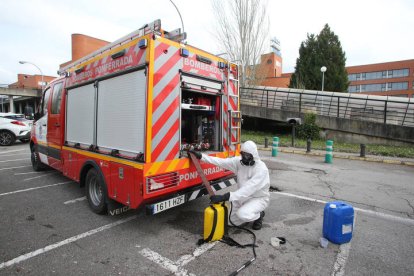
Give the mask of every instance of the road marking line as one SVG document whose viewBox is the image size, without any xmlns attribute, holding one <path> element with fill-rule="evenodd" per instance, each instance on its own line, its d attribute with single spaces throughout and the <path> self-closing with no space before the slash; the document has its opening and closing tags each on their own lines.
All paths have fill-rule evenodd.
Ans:
<svg viewBox="0 0 414 276">
<path fill-rule="evenodd" d="M 0 269 L 2 269 L 16 264 L 29 259 L 57 248 L 74 242 L 102 231 L 107 230 L 114 227 L 119 225 L 130 221 L 136 218 L 136 216 L 132 216 L 106 225 L 100 227 L 78 235 L 72 237 L 56 243 L 49 245 L 45 247 L 25 254 L 17 257 L 11 260 L 1 263 L 0 264 Z"/>
<path fill-rule="evenodd" d="M 53 184 L 37 187 L 30 188 L 21 190 L 14 191 L 0 194 L 0 196 L 8 195 L 18 193 L 30 191 L 44 188 L 56 186 L 65 184 L 74 182 L 72 181 L 69 181 L 65 182 Z"/>
<path fill-rule="evenodd" d="M 345 273 L 345 268 L 346 262 L 348 258 L 351 246 L 351 243 L 348 243 L 340 245 L 336 260 L 334 264 L 334 270 L 331 275 L 332 276 L 343 276 Z"/>
<path fill-rule="evenodd" d="M 37 172 L 33 171 L 33 172 L 20 173 L 16 173 L 14 174 L 15 176 L 18 175 L 35 174 L 41 174 L 44 172 Z"/>
<path fill-rule="evenodd" d="M 0 171 L 3 170 L 13 169 L 20 168 L 31 167 L 33 166 L 28 165 L 30 166 L 21 166 L 15 167 L 1 168 Z"/>
<path fill-rule="evenodd" d="M 9 153 L 19 151 L 29 150 L 27 148 L 26 149 L 12 150 L 8 151 L 0 152 L 0 154 Z"/>
<path fill-rule="evenodd" d="M 347 259 L 348 258 L 351 245 L 351 241 L 350 243 L 343 244 L 339 246 L 339 251 L 337 255 L 336 260 L 334 264 L 334 269 L 331 275 L 332 276 L 343 276 L 345 272 L 345 266 Z M 326 201 L 320 200 L 307 197 L 288 193 L 281 192 L 277 192 L 277 194 L 285 195 L 286 196 L 293 197 L 309 201 L 325 204 L 328 202 Z M 354 207 L 354 210 L 357 210 L 361 212 L 367 211 L 366 210 Z M 356 215 L 355 214 L 354 221 L 354 229 L 355 227 Z"/>
<path fill-rule="evenodd" d="M 49 173 L 34 177 L 26 179 L 22 180 L 24 181 L 27 181 L 43 177 L 48 176 L 50 175 L 60 173 L 58 172 L 51 172 L 53 173 Z"/>
<path fill-rule="evenodd" d="M 199 247 L 195 249 L 192 255 L 184 255 L 180 257 L 180 259 L 175 262 L 178 266 L 183 266 L 194 260 L 196 257 L 201 256 L 201 255 L 209 250 L 216 245 L 217 242 L 212 242 L 214 243 L 207 243 L 203 244 Z"/>
<path fill-rule="evenodd" d="M 87 199 L 85 195 L 84 197 L 78 198 L 64 202 L 64 204 L 69 204 L 79 202 Z"/>
<path fill-rule="evenodd" d="M 20 155 L 28 155 L 29 157 L 31 156 L 27 154 L 29 153 L 14 153 L 16 154 L 5 155 L 1 155 L 1 157 L 6 157 Z"/>
<path fill-rule="evenodd" d="M 0 161 L 0 163 L 11 162 L 15 161 L 30 160 L 30 158 L 23 158 L 25 159 L 20 159 L 8 160 Z"/>
<path fill-rule="evenodd" d="M 354 206 L 354 210 L 363 213 L 369 214 L 386 220 L 390 220 L 396 222 L 397 222 L 408 225 L 414 225 L 414 219 L 404 218 L 388 214 L 360 208 Z M 316 199 L 298 195 L 282 192 L 276 192 L 275 194 L 285 195 L 286 196 L 293 197 L 319 203 L 326 204 L 327 202 L 328 201 L 320 200 Z"/>
<path fill-rule="evenodd" d="M 193 276 L 195 274 L 189 274 L 187 270 L 184 269 L 169 259 L 164 257 L 148 248 L 144 248 L 139 252 L 141 255 L 154 262 L 163 268 L 169 271 L 170 272 L 174 273 L 174 275 L 185 276 L 189 275 Z"/>
</svg>

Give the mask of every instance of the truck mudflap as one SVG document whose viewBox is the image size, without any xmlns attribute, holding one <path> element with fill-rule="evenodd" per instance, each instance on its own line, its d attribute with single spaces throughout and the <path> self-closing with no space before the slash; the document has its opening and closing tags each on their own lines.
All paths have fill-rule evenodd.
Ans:
<svg viewBox="0 0 414 276">
<path fill-rule="evenodd" d="M 187 202 L 191 201 L 208 194 L 207 189 L 202 185 L 201 185 L 189 191 L 185 191 L 181 193 L 174 194 L 173 196 L 165 198 L 157 202 L 145 205 L 146 213 L 148 215 L 153 215 L 164 211 L 183 204 Z M 229 187 L 232 185 L 236 184 L 236 176 L 229 176 L 231 177 L 224 178 L 214 181 L 213 180 L 210 184 L 215 192 L 225 188 Z"/>
</svg>

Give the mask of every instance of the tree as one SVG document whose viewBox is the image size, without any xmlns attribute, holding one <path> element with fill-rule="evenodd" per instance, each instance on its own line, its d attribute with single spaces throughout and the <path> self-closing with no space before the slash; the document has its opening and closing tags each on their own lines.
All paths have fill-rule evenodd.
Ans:
<svg viewBox="0 0 414 276">
<path fill-rule="evenodd" d="M 248 83 L 254 85 L 260 82 L 258 79 L 260 74 L 257 73 L 259 66 L 256 66 L 268 43 L 269 20 L 267 14 L 267 6 L 265 2 L 258 0 L 233 0 L 229 1 L 219 0 L 213 0 L 212 4 L 216 17 L 216 30 L 214 34 L 222 47 L 222 51 L 228 54 L 231 61 L 237 61 L 241 66 L 241 86 L 246 86 Z"/>
<path fill-rule="evenodd" d="M 320 70 L 321 66 L 326 66 L 327 70 L 325 73 L 324 91 L 346 92 L 349 84 L 348 79 L 348 75 L 345 66 L 346 58 L 345 53 L 342 49 L 338 36 L 331 31 L 329 26 L 327 23 L 318 35 L 310 34 L 307 35 L 307 40 L 301 43 L 299 50 L 299 57 L 296 62 L 295 72 L 292 75 L 289 87 L 294 88 L 304 88 L 314 90 L 321 90 L 322 84 L 322 74 Z"/>
<path fill-rule="evenodd" d="M 316 114 L 312 113 L 305 113 L 304 118 L 304 123 L 301 125 L 297 127 L 297 129 L 298 137 L 304 139 L 310 139 L 315 140 L 320 137 L 319 136 L 320 128 L 316 123 Z"/>
</svg>

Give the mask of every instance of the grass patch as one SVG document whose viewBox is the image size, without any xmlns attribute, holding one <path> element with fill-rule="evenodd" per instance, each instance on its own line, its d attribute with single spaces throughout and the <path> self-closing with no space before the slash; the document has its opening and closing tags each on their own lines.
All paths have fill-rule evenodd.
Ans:
<svg viewBox="0 0 414 276">
<path fill-rule="evenodd" d="M 366 144 L 366 154 L 369 155 L 388 156 L 393 157 L 414 158 L 414 147 L 404 146 L 392 146 L 384 145 Z M 253 141 L 257 144 L 264 145 L 265 138 L 268 138 L 270 148 L 272 144 L 272 140 L 275 136 L 279 137 L 279 146 L 286 147 L 291 147 L 291 135 L 282 134 L 278 134 L 258 131 L 242 130 L 241 138 L 242 142 L 249 140 Z M 339 142 L 334 142 L 334 152 L 360 153 L 360 144 L 343 143 Z M 312 140 L 312 149 L 319 150 L 325 150 L 325 140 Z M 297 138 L 295 140 L 295 148 L 306 148 L 306 140 Z"/>
</svg>

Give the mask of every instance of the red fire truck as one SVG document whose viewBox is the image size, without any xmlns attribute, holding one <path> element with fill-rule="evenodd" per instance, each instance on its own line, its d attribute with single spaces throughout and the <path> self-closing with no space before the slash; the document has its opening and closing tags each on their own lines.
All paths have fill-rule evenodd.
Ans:
<svg viewBox="0 0 414 276">
<path fill-rule="evenodd" d="M 240 122 L 238 78 L 238 66 L 221 58 L 199 49 L 179 42 L 184 34 L 179 31 L 168 32 L 161 29 L 161 21 L 157 20 L 79 60 L 59 70 L 60 77 L 51 82 L 44 91 L 39 113 L 33 126 L 30 145 L 33 170 L 40 170 L 46 165 L 60 171 L 67 177 L 85 186 L 87 198 L 91 209 L 98 214 L 118 214 L 128 209 L 135 209 L 145 205 L 148 214 L 155 214 L 190 201 L 207 194 L 196 171 L 187 154 L 187 149 L 194 148 L 215 156 L 226 157 L 240 154 Z M 219 190 L 235 183 L 234 175 L 230 172 L 209 164 L 202 164 L 204 172 L 214 188 Z"/>
</svg>

